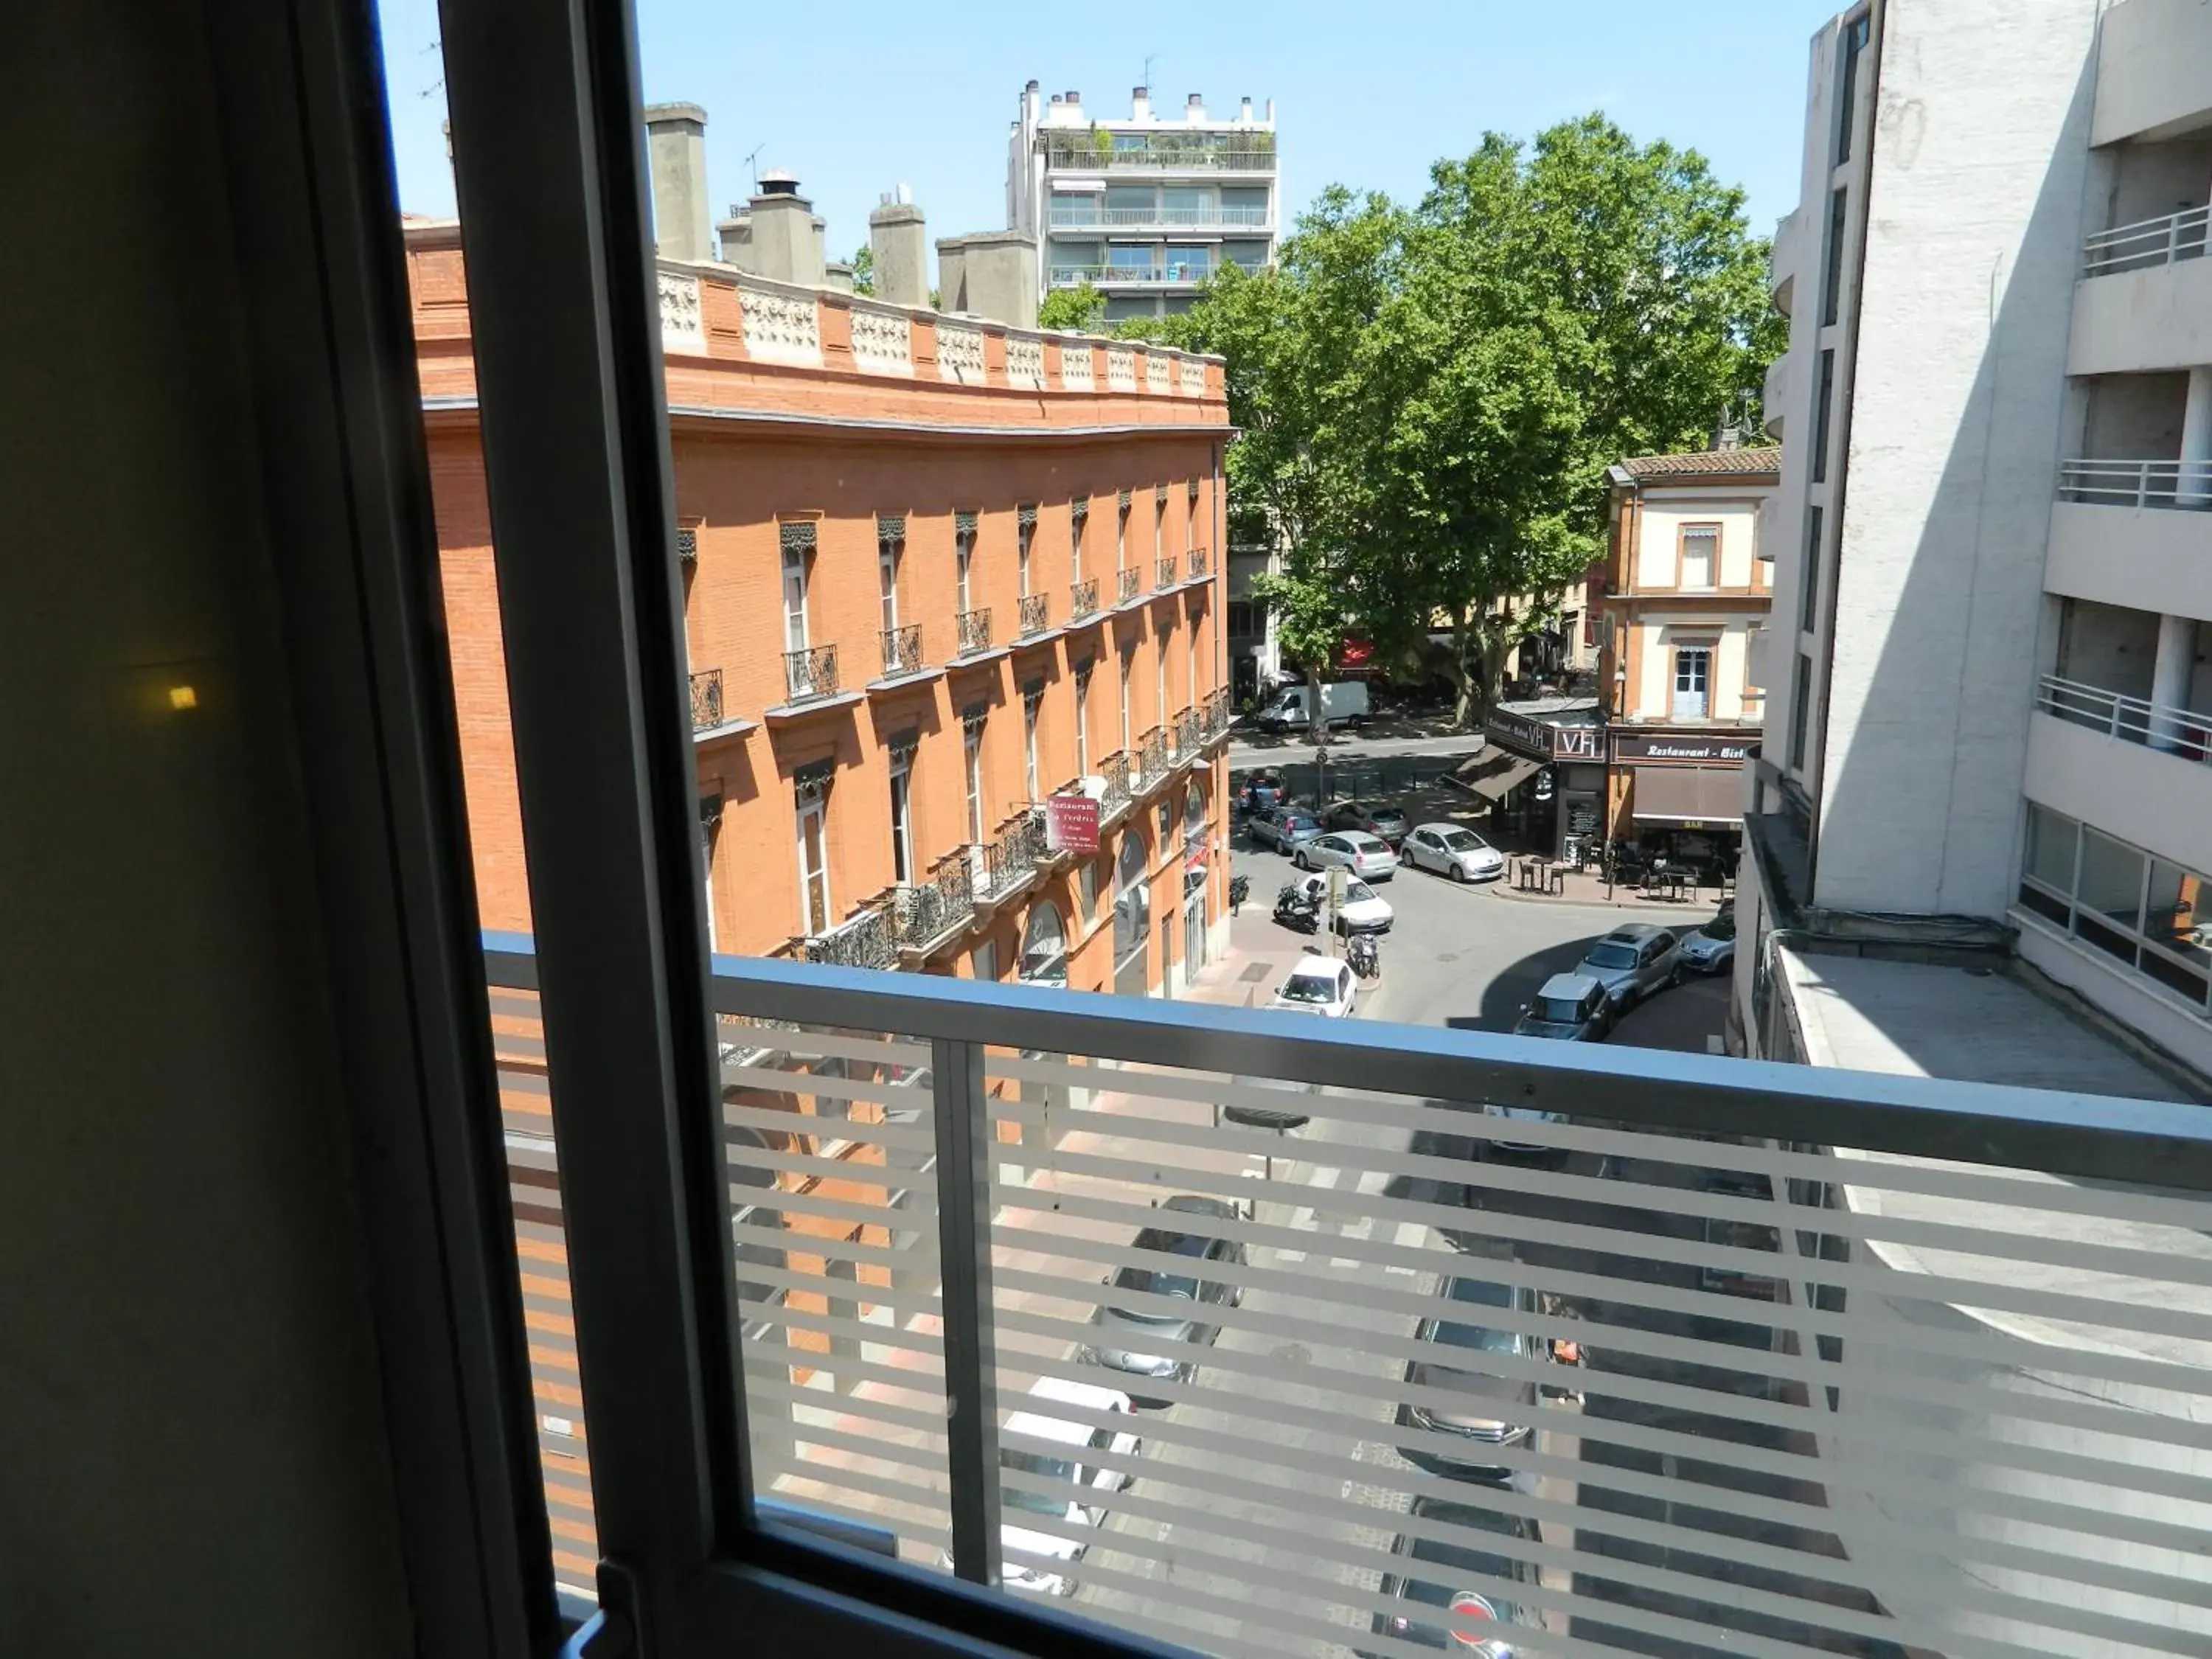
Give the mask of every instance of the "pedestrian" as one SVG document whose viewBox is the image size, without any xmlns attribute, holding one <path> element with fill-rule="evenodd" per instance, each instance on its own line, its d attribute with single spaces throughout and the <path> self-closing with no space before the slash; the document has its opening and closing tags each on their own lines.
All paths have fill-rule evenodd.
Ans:
<svg viewBox="0 0 2212 1659">
<path fill-rule="evenodd" d="M 1582 1364 L 1582 1352 L 1578 1340 L 1571 1337 L 1556 1337 L 1549 1340 L 1551 1357 L 1554 1364 L 1579 1370 Z M 1583 1393 L 1579 1388 L 1567 1385 L 1547 1386 L 1546 1390 L 1579 1406 L 1583 1402 Z M 1555 1303 L 1553 1310 L 1559 1317 L 1571 1319 L 1578 1316 L 1571 1307 L 1562 1301 Z"/>
</svg>

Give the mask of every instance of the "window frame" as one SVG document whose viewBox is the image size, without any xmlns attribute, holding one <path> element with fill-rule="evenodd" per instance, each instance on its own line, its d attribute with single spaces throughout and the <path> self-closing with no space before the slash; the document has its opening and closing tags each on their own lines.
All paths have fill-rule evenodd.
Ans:
<svg viewBox="0 0 2212 1659">
<path fill-rule="evenodd" d="M 1685 521 L 1678 526 L 1674 587 L 1680 592 L 1705 592 L 1717 591 L 1720 586 L 1723 526 L 1721 520 Z M 1707 562 L 1707 580 L 1693 587 L 1687 582 L 1688 551 L 1692 536 L 1710 540 L 1710 556 Z"/>
</svg>

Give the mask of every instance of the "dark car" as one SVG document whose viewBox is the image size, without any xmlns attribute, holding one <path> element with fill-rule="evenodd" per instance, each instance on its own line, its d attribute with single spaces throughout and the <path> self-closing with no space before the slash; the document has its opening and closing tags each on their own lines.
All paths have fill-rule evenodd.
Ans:
<svg viewBox="0 0 2212 1659">
<path fill-rule="evenodd" d="M 1541 1629 L 1538 1614 L 1504 1597 L 1494 1582 L 1537 1583 L 1539 1569 L 1531 1561 L 1503 1555 L 1484 1547 L 1485 1536 L 1540 1544 L 1541 1533 L 1537 1522 L 1425 1495 L 1414 1498 L 1411 1517 L 1455 1528 L 1468 1535 L 1446 1540 L 1399 1534 L 1391 1552 L 1401 1565 L 1382 1578 L 1381 1596 L 1405 1604 L 1398 1613 L 1376 1612 L 1370 1632 L 1420 1648 L 1473 1650 L 1486 1636 L 1476 1634 L 1488 1623 L 1498 1626 L 1492 1653 L 1510 1656 L 1515 1629 Z"/>
<path fill-rule="evenodd" d="M 1240 1289 L 1205 1272 L 1209 1264 L 1243 1265 L 1246 1251 L 1241 1243 L 1173 1226 L 1147 1226 L 1134 1238 L 1133 1249 L 1157 1259 L 1125 1264 L 1106 1280 L 1110 1290 L 1148 1294 L 1176 1302 L 1176 1308 L 1099 1306 L 1093 1317 L 1097 1329 L 1087 1358 L 1125 1377 L 1124 1389 L 1141 1406 L 1165 1406 L 1165 1399 L 1144 1397 L 1133 1384 L 1146 1378 L 1192 1380 L 1197 1372 L 1194 1360 L 1158 1349 L 1174 1342 L 1211 1345 L 1219 1330 L 1209 1316 L 1217 1306 L 1236 1307 L 1241 1300 Z M 1197 1195 L 1176 1195 L 1159 1206 L 1163 1217 L 1233 1219 L 1237 1212 L 1227 1200 Z"/>
<path fill-rule="evenodd" d="M 1437 1349 L 1436 1357 L 1409 1361 L 1403 1376 L 1407 1385 L 1454 1393 L 1459 1398 L 1444 1404 L 1407 1402 L 1399 1408 L 1400 1425 L 1440 1431 L 1460 1443 L 1441 1446 L 1429 1441 L 1400 1449 L 1415 1466 L 1448 1476 L 1495 1480 L 1510 1473 L 1492 1454 L 1530 1439 L 1537 1406 L 1536 1383 L 1480 1370 L 1486 1356 L 1532 1361 L 1547 1357 L 1545 1345 L 1532 1335 L 1480 1322 L 1511 1310 L 1530 1316 L 1537 1310 L 1533 1291 L 1468 1277 L 1448 1280 L 1441 1294 L 1455 1306 L 1454 1316 L 1425 1318 L 1416 1332 L 1416 1340 Z"/>
<path fill-rule="evenodd" d="M 1324 833 L 1319 820 L 1308 811 L 1278 805 L 1256 813 L 1248 821 L 1247 830 L 1253 842 L 1271 845 L 1278 851 L 1285 854 Z"/>
<path fill-rule="evenodd" d="M 1257 1076 L 1239 1076 L 1231 1079 L 1232 1088 L 1266 1090 L 1285 1097 L 1282 1109 L 1253 1104 L 1243 1100 L 1224 1101 L 1218 1105 L 1219 1120 L 1243 1127 L 1287 1132 L 1307 1125 L 1310 1113 L 1293 1108 L 1307 1104 L 1311 1097 L 1321 1096 L 1323 1086 L 1316 1083 Z"/>
<path fill-rule="evenodd" d="M 1384 841 L 1395 849 L 1404 840 L 1411 825 L 1406 814 L 1398 808 L 1382 802 L 1353 800 L 1339 804 L 1329 811 L 1326 821 L 1328 829 L 1362 830 Z"/>
</svg>

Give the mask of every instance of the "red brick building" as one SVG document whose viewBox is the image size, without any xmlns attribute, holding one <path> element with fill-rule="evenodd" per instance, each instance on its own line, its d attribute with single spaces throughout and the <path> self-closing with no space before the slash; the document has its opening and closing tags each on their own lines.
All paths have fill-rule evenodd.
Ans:
<svg viewBox="0 0 2212 1659">
<path fill-rule="evenodd" d="M 1226 912 L 1222 453 L 1229 434 L 1219 362 L 1139 345 L 1030 331 L 744 275 L 722 265 L 661 262 L 660 292 L 703 840 L 714 948 L 1139 992 L 1171 991 L 1206 953 Z M 487 927 L 530 927 L 458 228 L 416 222 L 408 228 L 410 271 L 480 904 Z M 1103 832 L 1096 854 L 1050 854 L 1043 846 L 1042 802 L 1064 792 L 1097 799 Z"/>
</svg>

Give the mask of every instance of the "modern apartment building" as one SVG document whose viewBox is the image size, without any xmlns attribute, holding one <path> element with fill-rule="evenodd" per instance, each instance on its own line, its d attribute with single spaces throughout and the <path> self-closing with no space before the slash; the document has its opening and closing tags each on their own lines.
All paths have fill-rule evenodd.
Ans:
<svg viewBox="0 0 2212 1659">
<path fill-rule="evenodd" d="M 1200 94 L 1192 94 L 1182 111 L 1155 114 L 1148 88 L 1134 88 L 1127 118 L 1100 120 L 1087 113 L 1079 91 L 1043 96 L 1035 80 L 1025 87 L 1009 140 L 1007 211 L 1010 228 L 1036 240 L 1037 294 L 1090 281 L 1106 295 L 1108 321 L 1188 310 L 1200 283 L 1225 263 L 1257 270 L 1273 261 L 1281 210 L 1273 103 L 1256 116 L 1248 96 L 1232 119 L 1210 119 Z"/>
<path fill-rule="evenodd" d="M 1746 888 L 1752 938 L 1771 923 L 1879 931 L 1878 917 L 1933 918 L 1954 939 L 2009 932 L 2019 958 L 2191 1067 L 2212 1069 L 2212 936 L 2198 898 L 2212 856 L 2212 290 L 2204 234 L 2212 178 L 2212 12 L 2191 0 L 2072 1 L 2007 10 L 1999 29 L 1984 5 L 1901 1 L 1844 13 L 1813 43 L 1802 199 L 1776 238 L 1773 294 L 1791 319 L 1790 349 L 1768 376 L 1766 411 L 1784 453 L 1771 520 L 1777 622 L 1761 672 L 1771 692 L 1753 812 L 1767 855 Z M 1752 1053 L 1779 1042 L 1766 953 L 1742 952 L 1738 994 Z"/>
<path fill-rule="evenodd" d="M 1765 502 L 1772 495 L 1782 454 L 1778 448 L 1736 447 L 1626 459 L 1609 470 L 1610 505 L 1606 592 L 1596 631 L 1601 643 L 1599 682 L 1607 710 L 1605 835 L 1614 841 L 1641 841 L 1705 864 L 1733 865 L 1741 823 L 1744 762 L 1765 719 L 1763 686 L 1753 671 L 1771 603 L 1767 558 L 1758 540 Z"/>
</svg>

